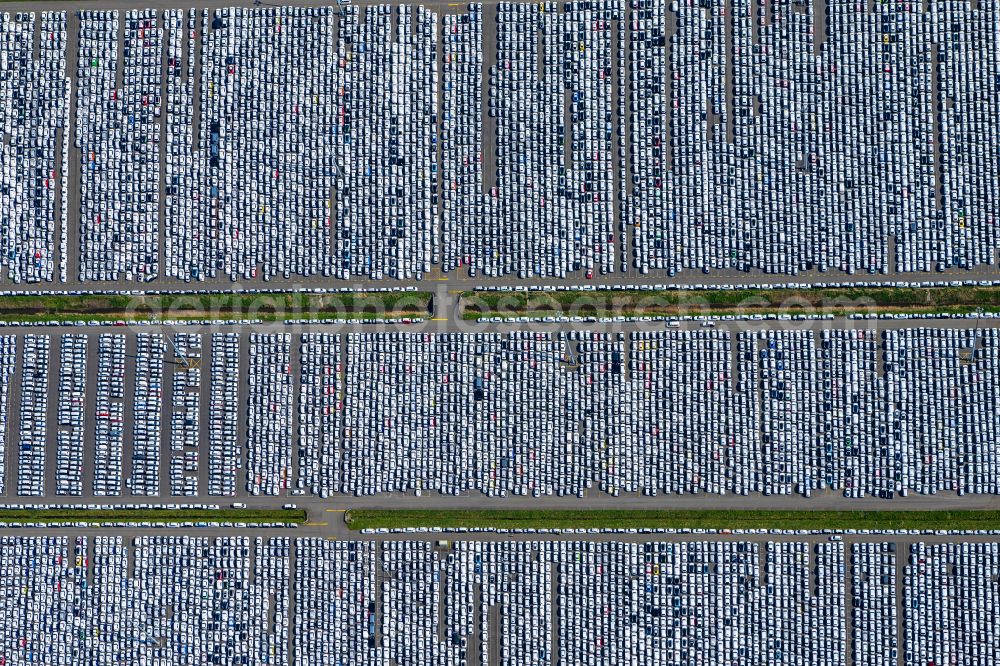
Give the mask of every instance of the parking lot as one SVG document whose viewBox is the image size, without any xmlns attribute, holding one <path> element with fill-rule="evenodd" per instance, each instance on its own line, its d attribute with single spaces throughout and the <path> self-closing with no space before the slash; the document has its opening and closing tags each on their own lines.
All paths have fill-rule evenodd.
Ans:
<svg viewBox="0 0 1000 666">
<path fill-rule="evenodd" d="M 599 505 L 609 502 L 727 501 L 725 497 L 815 498 L 817 504 L 872 500 L 979 502 L 998 495 L 996 399 L 998 331 L 983 320 L 894 320 L 848 321 L 541 324 L 534 327 L 476 323 L 474 332 L 448 332 L 455 323 L 370 326 L 364 324 L 113 326 L 8 326 L 1 337 L 4 494 L 32 501 L 89 497 L 222 497 L 289 498 L 381 497 L 528 498 Z"/>
<path fill-rule="evenodd" d="M 996 198 L 1000 51 L 995 4 L 722 0 L 346 4 L 210 2 L 194 7 L 112 0 L 80 3 L 6 2 L 0 12 L 0 289 L 4 292 L 434 287 L 434 314 L 424 322 L 11 325 L 0 327 L 0 495 L 7 506 L 188 503 L 306 509 L 309 521 L 297 528 L 238 524 L 0 527 L 0 664 L 663 664 L 993 665 L 1000 656 L 1000 546 L 991 534 L 534 533 L 351 532 L 342 517 L 348 508 L 470 508 L 967 509 L 1000 507 L 1000 330 L 985 319 L 466 322 L 453 293 L 476 287 L 743 285 L 1000 280 Z"/>
<path fill-rule="evenodd" d="M 480 333 L 459 332 L 458 321 L 374 327 L 363 324 L 5 327 L 1 340 L 9 503 L 105 501 L 95 494 L 119 487 L 124 501 L 166 503 L 174 492 L 217 493 L 258 508 L 293 502 L 309 511 L 310 521 L 298 528 L 22 528 L 3 531 L 0 655 L 14 663 L 76 664 L 112 653 L 146 660 L 263 664 L 424 662 L 459 663 L 635 663 L 774 662 L 856 664 L 992 663 L 995 659 L 999 560 L 995 536 L 848 535 L 841 541 L 806 535 L 468 534 L 359 535 L 346 530 L 341 513 L 346 506 L 503 507 L 972 508 L 998 505 L 991 476 L 979 492 L 975 482 L 995 469 L 988 405 L 993 404 L 996 331 L 978 320 L 896 320 L 618 324 L 474 325 Z M 666 470 L 686 473 L 658 478 L 656 464 L 634 466 L 629 437 L 657 442 L 653 426 L 689 422 L 715 434 L 723 452 L 716 461 L 707 438 L 676 432 L 685 451 L 665 450 Z M 530 427 L 615 445 L 579 462 L 538 436 L 534 449 L 519 448 Z M 739 442 L 773 453 L 739 466 L 712 424 L 741 422 L 750 424 Z M 532 492 L 535 479 L 572 487 L 590 477 L 585 494 Z M 848 449 L 829 451 L 823 441 L 846 435 L 838 427 L 861 433 Z M 686 418 L 652 419 L 642 409 L 665 409 L 684 403 Z M 725 486 L 743 478 L 772 486 L 741 495 Z M 620 480 L 681 486 L 644 494 Z M 960 434 L 966 422 L 984 428 L 971 445 Z M 830 472 L 837 487 L 801 492 Z M 490 428 L 491 411 L 514 426 Z M 13 495 L 21 487 L 43 491 L 38 497 Z M 496 478 L 480 451 L 497 457 Z M 728 494 L 707 486 L 714 473 Z M 896 492 L 896 469 L 909 494 Z M 571 464 L 542 465 L 547 455 Z M 449 432 L 473 433 L 451 442 Z"/>
<path fill-rule="evenodd" d="M 935 12 L 889 5 L 860 13 L 850 2 L 777 3 L 765 10 L 750 4 L 634 3 L 347 6 L 342 16 L 332 7 L 246 7 L 118 9 L 113 2 L 81 5 L 83 12 L 43 12 L 43 4 L 8 3 L 0 34 L 4 63 L 0 152 L 0 256 L 8 286 L 189 288 L 246 284 L 412 283 L 429 279 L 504 281 L 651 279 L 799 280 L 997 275 L 994 182 L 999 164 L 988 152 L 996 64 L 989 10 L 962 5 Z"/>
<path fill-rule="evenodd" d="M 104 501 L 117 490 L 126 501 L 164 503 L 175 493 L 218 494 L 258 507 L 294 502 L 309 511 L 310 521 L 298 528 L 25 528 L 0 530 L 2 657 L 14 663 L 77 664 L 114 654 L 145 661 L 269 664 L 382 663 L 667 663 L 992 664 L 996 658 L 1000 563 L 995 536 L 906 534 L 845 536 L 641 534 L 469 534 L 357 535 L 342 522 L 343 506 L 505 507 L 954 508 L 996 507 L 993 419 L 997 332 L 983 319 L 873 321 L 620 323 L 516 325 L 476 324 L 479 333 L 460 332 L 456 321 L 407 326 L 330 325 L 5 327 L 0 343 L 9 503 Z M 594 443 L 595 457 L 577 459 L 545 441 L 549 432 Z M 657 429 L 693 422 L 713 439 L 679 430 L 659 445 Z M 728 451 L 723 425 L 737 425 L 730 435 L 761 459 Z M 652 418 L 679 403 L 685 417 Z M 663 450 L 663 463 L 637 445 Z M 589 479 L 581 499 L 571 491 Z M 15 497 L 14 488 L 41 494 Z"/>
<path fill-rule="evenodd" d="M 403 663 L 762 663 L 859 664 L 993 663 L 1000 649 L 995 632 L 1000 556 L 996 542 L 983 537 L 890 536 L 804 537 L 610 534 L 458 539 L 443 534 L 434 541 L 375 538 L 332 540 L 304 535 L 212 533 L 170 534 L 134 531 L 121 535 L 56 530 L 46 535 L 0 533 L 4 593 L 0 598 L 5 623 L 0 638 L 0 654 L 11 663 L 73 664 L 100 660 L 111 651 L 135 663 L 161 659 L 176 663 L 235 663 L 256 664 Z"/>
</svg>

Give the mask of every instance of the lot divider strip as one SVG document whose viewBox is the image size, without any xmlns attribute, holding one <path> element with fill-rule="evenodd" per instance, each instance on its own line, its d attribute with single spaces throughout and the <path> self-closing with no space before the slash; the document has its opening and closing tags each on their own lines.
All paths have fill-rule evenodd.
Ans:
<svg viewBox="0 0 1000 666">
<path fill-rule="evenodd" d="M 119 295 L 34 295 L 0 296 L 0 321 L 91 320 L 125 320 L 130 321 L 161 320 L 249 318 L 270 321 L 327 318 L 362 319 L 389 317 L 424 316 L 429 313 L 431 292 L 369 292 L 316 294 L 306 293 L 275 293 L 250 294 L 211 294 L 131 296 Z"/>
<path fill-rule="evenodd" d="M 977 530 L 1000 529 L 1000 510 L 915 511 L 903 510 L 881 511 L 683 510 L 385 510 L 351 509 L 345 515 L 345 521 L 350 529 L 381 528 L 494 528 L 505 529 L 528 528 L 679 528 L 724 530 L 747 529 L 841 530 Z"/>
<path fill-rule="evenodd" d="M 462 318 L 470 320 L 486 317 L 546 316 L 551 315 L 608 316 L 661 316 L 794 313 L 814 313 L 835 314 L 861 312 L 884 313 L 964 313 L 1000 311 L 1000 287 L 847 288 L 798 289 L 641 290 L 493 291 L 467 291 L 462 293 L 460 302 Z"/>
</svg>

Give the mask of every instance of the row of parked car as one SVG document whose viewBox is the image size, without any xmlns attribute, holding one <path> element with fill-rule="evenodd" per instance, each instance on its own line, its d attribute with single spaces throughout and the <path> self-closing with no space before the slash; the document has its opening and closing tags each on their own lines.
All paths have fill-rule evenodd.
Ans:
<svg viewBox="0 0 1000 666">
<path fill-rule="evenodd" d="M 198 465 L 199 461 L 201 424 L 202 335 L 195 333 L 175 333 L 172 338 L 172 358 L 173 364 L 172 387 L 172 408 L 170 414 L 170 444 L 171 452 L 169 463 L 170 495 L 195 495 L 198 491 Z"/>
<path fill-rule="evenodd" d="M 160 446 L 163 428 L 162 419 L 164 368 L 166 343 L 161 333 L 139 333 L 135 335 L 136 349 L 134 371 L 131 442 L 132 448 L 131 474 L 125 482 L 133 495 L 160 495 Z"/>
<path fill-rule="evenodd" d="M 944 664 L 954 661 L 972 664 L 988 664 L 1000 659 L 1000 647 L 996 630 L 1000 605 L 997 582 L 1000 578 L 1000 547 L 995 543 L 918 543 L 910 545 L 907 559 L 899 564 L 904 570 L 903 586 L 896 594 L 902 598 L 903 618 L 903 653 L 906 664 Z"/>
<path fill-rule="evenodd" d="M 240 417 L 239 387 L 243 379 L 241 373 L 239 333 L 212 333 L 210 377 L 210 397 L 208 472 L 208 495 L 235 495 L 240 471 L 244 467 L 241 452 L 241 444 L 238 438 L 238 425 Z"/>
<path fill-rule="evenodd" d="M 79 13 L 77 68 L 73 75 L 76 83 L 74 144 L 79 156 L 79 248 L 78 277 L 80 281 L 149 281 L 160 274 L 158 237 L 162 223 L 159 210 L 161 195 L 161 111 L 163 32 L 154 9 L 127 10 L 122 19 L 117 11 L 83 11 Z M 119 48 L 119 32 L 124 40 Z"/>
<path fill-rule="evenodd" d="M 997 330 L 918 328 L 885 331 L 857 330 L 731 332 L 714 329 L 650 331 L 616 334 L 575 332 L 556 334 L 525 332 L 480 335 L 396 333 L 348 336 L 344 423 L 344 491 L 363 494 L 434 491 L 452 495 L 476 491 L 496 496 L 580 494 L 595 486 L 605 493 L 723 493 L 805 494 L 830 488 L 851 497 L 874 496 L 888 499 L 911 492 L 997 493 L 997 423 L 990 405 L 995 389 Z"/>
<path fill-rule="evenodd" d="M 55 494 L 60 495 L 83 495 L 84 439 L 87 415 L 85 407 L 87 388 L 88 336 L 84 334 L 65 334 L 59 340 L 59 366 L 57 418 L 56 481 Z"/>
<path fill-rule="evenodd" d="M 48 419 L 50 339 L 48 335 L 24 335 L 21 356 L 21 374 L 20 408 L 18 426 L 17 495 L 40 496 L 44 494 Z"/>
<path fill-rule="evenodd" d="M 855 272 L 928 271 L 997 263 L 996 195 L 990 188 L 1000 164 L 978 138 L 993 132 L 992 100 L 997 60 L 991 52 L 993 9 L 979 12 L 964 4 L 881 4 L 871 10 L 850 0 L 827 0 L 822 3 L 779 3 L 763 8 L 745 0 L 728 5 L 716 2 L 630 0 L 629 101 L 629 167 L 623 219 L 636 222 L 636 263 L 640 270 L 736 269 L 795 274 L 806 270 Z"/>
<path fill-rule="evenodd" d="M 398 23 L 388 6 L 376 6 L 363 14 L 349 6 L 336 23 L 331 7 L 222 8 L 216 12 L 168 10 L 164 16 L 168 42 L 167 102 L 166 275 L 187 281 L 226 276 L 242 279 L 321 275 L 325 276 L 418 279 L 429 270 L 436 226 L 435 120 L 437 111 L 436 16 L 422 8 L 398 7 Z M 201 61 L 192 57 L 198 42 Z"/>
<path fill-rule="evenodd" d="M 50 282 L 57 278 L 54 264 L 56 224 L 65 236 L 68 216 L 67 178 L 57 178 L 57 164 L 63 172 L 67 165 L 70 104 L 66 62 L 67 37 L 65 12 L 18 13 L 0 12 L 0 260 L 5 278 L 12 282 Z M 67 253 L 60 254 L 60 277 L 64 272 Z"/>
<path fill-rule="evenodd" d="M 859 666 L 876 666 L 898 663 L 899 649 L 897 601 L 896 589 L 898 584 L 896 562 L 897 543 L 884 542 L 880 543 L 851 543 L 851 554 L 853 566 L 850 624 L 853 633 L 852 650 L 853 663 Z"/>
<path fill-rule="evenodd" d="M 336 245 L 332 262 L 338 277 L 362 276 L 375 278 L 422 279 L 439 253 L 438 147 L 439 96 L 449 94 L 438 78 L 438 36 L 440 32 L 437 14 L 422 7 L 375 5 L 364 8 L 345 6 L 329 58 L 334 70 L 322 82 L 330 92 L 329 107 L 320 113 L 332 113 L 332 164 L 323 166 L 337 174 L 335 202 L 330 218 Z M 329 13 L 322 21 L 331 21 Z"/>
<path fill-rule="evenodd" d="M 279 495 L 284 493 L 293 485 L 292 468 L 293 415 L 292 387 L 293 371 L 291 364 L 291 336 L 287 333 L 250 333 L 248 374 L 249 392 L 245 413 L 247 428 L 247 488 L 251 494 Z"/>
<path fill-rule="evenodd" d="M 340 491 L 340 471 L 343 465 L 341 446 L 329 446 L 330 442 L 340 442 L 343 409 L 342 382 L 344 363 L 340 336 L 328 333 L 308 333 L 302 335 L 299 356 L 300 372 L 299 395 L 297 411 L 298 433 L 297 468 L 299 472 L 296 482 L 296 489 L 308 489 L 313 495 L 325 497 Z"/>
<path fill-rule="evenodd" d="M 623 17 L 624 4 L 616 2 L 567 3 L 563 12 L 554 3 L 522 4 L 500 2 L 495 11 L 474 3 L 467 14 L 445 16 L 444 70 L 445 84 L 442 139 L 443 269 L 468 271 L 470 275 L 565 276 L 572 272 L 589 275 L 616 270 L 618 236 L 615 221 L 620 215 L 614 196 L 614 165 L 623 163 L 622 127 L 613 123 L 613 66 L 624 67 L 624 60 L 615 61 L 614 52 L 622 54 L 612 26 Z M 496 34 L 495 44 L 484 39 L 484 23 Z M 489 81 L 484 90 L 481 74 L 488 65 Z"/>
<path fill-rule="evenodd" d="M 18 352 L 15 335 L 2 335 L 0 339 L 0 467 L 7 469 L 7 451 L 10 441 L 17 441 L 15 435 L 8 433 L 12 419 L 10 415 L 12 410 L 8 407 L 10 398 L 10 379 L 15 373 L 18 366 Z M 7 493 L 5 474 L 0 476 L 0 492 Z"/>
<path fill-rule="evenodd" d="M 9 663 L 78 664 L 122 660 L 132 663 L 215 664 L 346 664 L 423 663 L 463 665 L 497 663 L 739 664 L 778 663 L 841 664 L 852 663 L 921 666 L 932 663 L 992 664 L 1000 651 L 1000 638 L 993 629 L 998 598 L 995 579 L 1000 571 L 1000 546 L 996 543 L 913 543 L 897 580 L 897 543 L 854 543 L 848 555 L 842 543 L 708 541 L 564 540 L 440 541 L 332 541 L 318 538 L 200 537 L 177 534 L 131 538 L 0 536 L 0 566 L 10 574 L 0 579 L 0 655 Z M 894 618 L 898 601 L 904 603 L 902 633 Z M 854 594 L 846 593 L 849 567 Z"/>
<path fill-rule="evenodd" d="M 9 575 L 4 576 L 0 606 L 0 658 L 7 663 L 75 664 L 126 661 L 134 663 L 167 662 L 174 664 L 288 664 L 290 540 L 237 537 L 214 539 L 187 536 L 137 537 L 134 542 L 120 537 L 36 537 L 0 537 L 0 562 Z"/>
<path fill-rule="evenodd" d="M 17 493 L 30 496 L 48 493 L 67 494 L 197 495 L 284 494 L 482 493 L 491 496 L 663 493 L 810 494 L 831 489 L 853 498 L 945 493 L 999 493 L 1000 422 L 996 421 L 1000 328 L 920 328 L 733 331 L 715 328 L 599 333 L 592 332 L 447 334 L 392 332 L 358 334 L 306 333 L 295 339 L 288 333 L 160 333 L 13 335 L 0 337 L 0 370 L 19 387 L 19 405 L 5 382 L 0 390 L 0 421 L 18 420 L 5 453 L 17 475 Z M 55 428 L 55 454 L 46 452 L 49 428 Z M 170 484 L 160 488 L 160 473 L 165 464 Z M 171 386 L 169 405 L 163 405 L 163 385 Z M 169 456 L 161 462 L 161 445 L 169 444 Z M 60 366 L 49 373 L 50 356 Z"/>
<path fill-rule="evenodd" d="M 101 334 L 98 339 L 98 361 L 96 391 L 94 398 L 94 417 L 95 457 L 93 464 L 95 478 L 94 485 L 94 494 L 98 496 L 110 496 L 121 495 L 121 485 L 125 438 L 125 369 L 126 363 L 125 334 Z"/>
<path fill-rule="evenodd" d="M 434 266 L 477 274 L 557 277 L 618 271 L 755 270 L 771 273 L 929 271 L 996 263 L 995 195 L 1000 163 L 987 149 L 994 131 L 993 10 L 938 3 L 929 7 L 885 5 L 860 13 L 852 0 L 826 0 L 822 36 L 814 6 L 778 3 L 763 18 L 750 2 L 604 0 L 583 2 L 474 4 L 441 16 L 424 8 L 389 7 L 274 7 L 79 12 L 78 52 L 68 55 L 66 12 L 4 14 L 0 19 L 0 125 L 9 140 L 0 142 L 0 257 L 12 281 L 53 281 L 56 254 L 64 276 L 68 251 L 80 257 L 75 277 L 85 281 L 149 280 L 160 275 L 186 281 L 312 276 L 420 279 Z M 78 159 L 80 200 L 67 200 L 67 164 Z M 56 134 L 74 116 L 73 151 Z M 68 208 L 79 212 L 79 230 L 67 227 Z M 40 18 L 39 58 L 33 58 L 36 20 Z M 55 249 L 57 217 L 62 251 Z"/>
</svg>

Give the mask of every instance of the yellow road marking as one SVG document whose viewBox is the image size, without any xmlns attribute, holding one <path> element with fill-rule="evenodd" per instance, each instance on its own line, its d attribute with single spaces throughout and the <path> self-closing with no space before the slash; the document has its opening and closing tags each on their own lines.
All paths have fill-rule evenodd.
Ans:
<svg viewBox="0 0 1000 666">
<path fill-rule="evenodd" d="M 328 526 L 328 522 L 307 522 L 303 524 L 306 526 Z"/>
<path fill-rule="evenodd" d="M 447 321 L 447 318 L 433 318 L 430 320 L 435 321 Z"/>
<path fill-rule="evenodd" d="M 440 277 L 436 279 L 439 281 L 446 281 L 450 278 L 446 277 Z"/>
<path fill-rule="evenodd" d="M 326 512 L 340 512 L 342 513 L 346 511 L 346 509 L 325 509 Z"/>
</svg>

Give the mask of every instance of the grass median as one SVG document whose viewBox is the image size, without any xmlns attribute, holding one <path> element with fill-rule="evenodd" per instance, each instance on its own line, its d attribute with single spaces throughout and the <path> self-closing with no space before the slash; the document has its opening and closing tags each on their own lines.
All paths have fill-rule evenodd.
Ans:
<svg viewBox="0 0 1000 666">
<path fill-rule="evenodd" d="M 350 529 L 455 527 L 512 529 L 523 528 L 659 528 L 726 529 L 863 530 L 975 530 L 1000 529 L 1000 511 L 990 510 L 930 511 L 791 511 L 765 510 L 380 510 L 352 509 L 344 515 Z"/>
<path fill-rule="evenodd" d="M 0 296 L 0 321 L 92 320 L 125 321 L 212 319 L 257 319 L 267 321 L 282 321 L 292 319 L 371 319 L 387 317 L 419 317 L 429 313 L 431 298 L 430 292 L 357 292 L 324 294 L 298 293 L 213 294 L 128 296 L 120 295 L 30 295 Z"/>
<path fill-rule="evenodd" d="M 35 522 L 50 523 L 73 522 L 101 523 L 110 522 L 147 522 L 162 523 L 185 522 L 205 522 L 210 523 L 239 522 L 300 524 L 306 522 L 306 512 L 302 510 L 268 509 L 130 509 L 100 510 L 73 509 L 0 509 L 0 524 L 16 522 Z"/>
<path fill-rule="evenodd" d="M 461 295 L 462 317 L 471 320 L 487 317 L 551 316 L 555 315 L 609 317 L 616 316 L 706 316 L 768 314 L 800 314 L 809 313 L 841 315 L 856 313 L 940 313 L 963 314 L 981 311 L 1000 312 L 1000 287 L 933 287 L 929 288 L 865 288 L 692 290 L 536 291 L 513 292 L 503 291 L 466 291 Z"/>
</svg>

